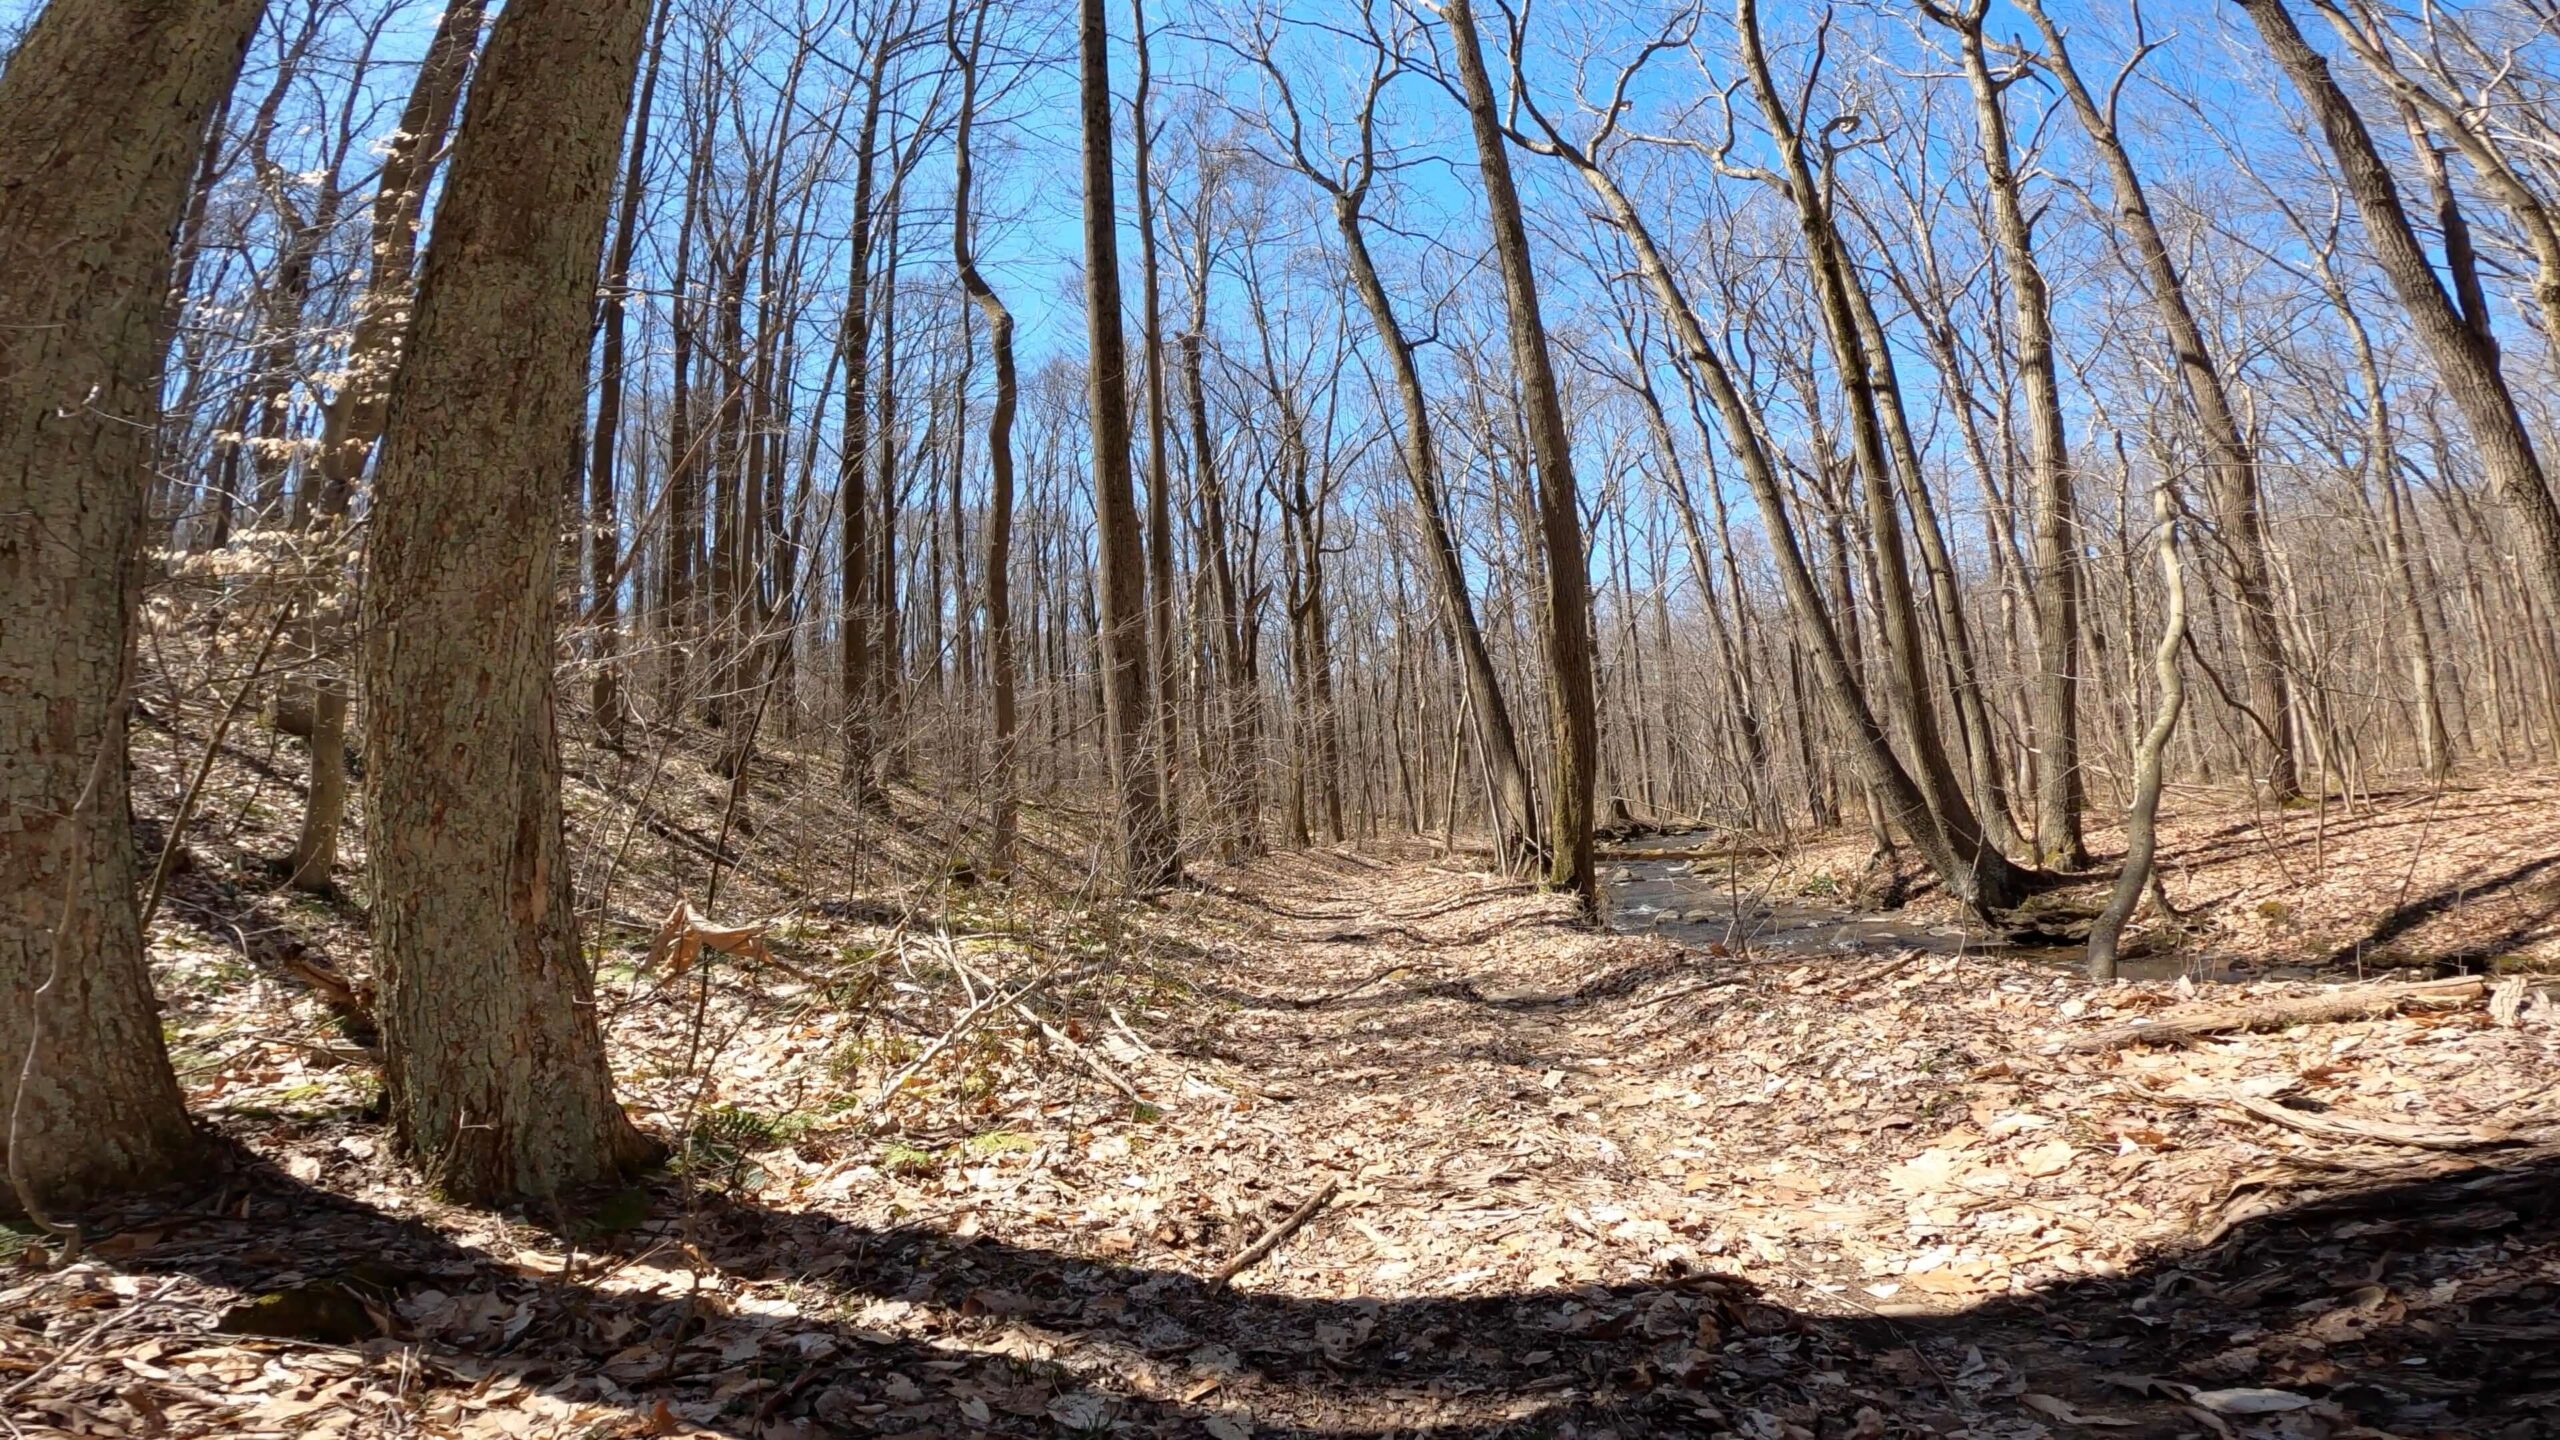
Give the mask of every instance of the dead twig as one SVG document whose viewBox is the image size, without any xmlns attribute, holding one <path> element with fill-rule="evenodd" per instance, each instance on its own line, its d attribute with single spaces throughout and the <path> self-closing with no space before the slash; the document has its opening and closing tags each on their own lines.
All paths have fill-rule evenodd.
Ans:
<svg viewBox="0 0 2560 1440">
<path fill-rule="evenodd" d="M 1128 1080 L 1084 1046 L 1042 1018 L 1017 996 L 1007 1002 L 1017 1015 L 1034 1026 L 1043 1038 L 1081 1064 L 1093 1074 L 1134 1103 L 1153 1104 Z M 991 984 L 958 959 L 955 950 L 946 957 L 959 974 L 976 978 L 981 985 Z"/>
<path fill-rule="evenodd" d="M 1308 1223 L 1337 1193 L 1340 1183 L 1338 1179 L 1329 1179 L 1323 1187 L 1288 1216 L 1235 1256 L 1220 1266 L 1207 1283 L 1211 1290 L 1223 1288 L 1238 1274 L 1257 1263 Z"/>
<path fill-rule="evenodd" d="M 1014 990 L 1008 993 L 990 984 L 986 996 L 968 1007 L 954 1024 L 932 1042 L 924 1051 L 893 1075 L 856 1117 L 857 1122 L 868 1120 L 898 1094 L 908 1080 L 921 1071 L 951 1045 L 975 1029 L 990 1011 L 1001 1004 L 1018 1002 L 1047 981 L 1050 972 L 1045 970 Z"/>
</svg>

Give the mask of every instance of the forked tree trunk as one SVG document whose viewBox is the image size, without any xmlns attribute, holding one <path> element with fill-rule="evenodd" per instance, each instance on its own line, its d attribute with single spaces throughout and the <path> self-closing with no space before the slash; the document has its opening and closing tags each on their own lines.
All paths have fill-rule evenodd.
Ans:
<svg viewBox="0 0 2560 1440">
<path fill-rule="evenodd" d="M 469 105 L 420 286 L 412 348 L 393 386 L 376 489 L 363 652 L 372 726 L 369 830 L 388 1105 L 396 1132 L 441 1189 L 461 1199 L 545 1196 L 624 1173 L 653 1150 L 615 1102 L 576 926 L 563 835 L 552 657 L 560 459 L 573 453 L 585 392 L 586 348 L 612 178 L 649 8 L 643 0 L 512 0 L 496 27 Z"/>
<path fill-rule="evenodd" d="M 1572 456 L 1540 308 L 1522 212 L 1472 11 L 1466 0 L 1447 0 L 1444 10 L 1485 188 L 1496 257 L 1502 273 L 1512 360 L 1525 399 L 1547 594 L 1543 613 L 1550 717 L 1553 734 L 1547 814 L 1548 884 L 1577 895 L 1587 910 L 1597 909 L 1593 837 L 1597 726 L 1587 563 Z"/>
<path fill-rule="evenodd" d="M 1154 727 L 1143 529 L 1132 489 L 1129 389 L 1119 280 L 1107 26 L 1102 0 L 1079 0 L 1079 30 L 1083 227 L 1092 437 L 1092 486 L 1100 565 L 1099 647 L 1101 651 L 1106 750 L 1115 798 L 1122 877 L 1133 889 L 1155 889 L 1180 877 L 1180 860 L 1166 816 L 1158 766 L 1150 753 Z"/>
<path fill-rule="evenodd" d="M 2087 968 L 2092 980 L 2107 981 L 2115 979 L 2120 937 L 2152 879 L 2155 858 L 2157 813 L 2164 783 L 2164 756 L 2184 704 L 2184 677 L 2179 658 L 2187 627 L 2187 592 L 2179 545 L 2179 515 L 2168 472 L 2164 470 L 2152 489 L 2158 560 L 2166 605 L 2153 661 L 2158 692 L 2154 717 L 2134 745 L 2134 794 L 2126 823 L 2127 854 L 2108 901 L 2093 924 L 2088 943 Z"/>
<path fill-rule="evenodd" d="M 230 93 L 262 0 L 53 0 L 0 73 L 0 528 L 0 1128 L 0 1151 L 13 1185 L 0 1193 L 0 1213 L 65 1206 L 167 1176 L 194 1144 L 165 1050 L 136 913 L 124 721 L 138 583 L 137 547 L 166 341 L 175 233 L 210 116 Z M 111 124 L 98 110 L 114 96 Z"/>
</svg>

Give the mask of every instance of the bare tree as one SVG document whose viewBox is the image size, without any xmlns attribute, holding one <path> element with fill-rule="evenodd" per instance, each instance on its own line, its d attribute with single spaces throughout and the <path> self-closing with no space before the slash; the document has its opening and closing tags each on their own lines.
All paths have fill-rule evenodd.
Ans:
<svg viewBox="0 0 2560 1440">
<path fill-rule="evenodd" d="M 1525 422 L 1534 465 L 1536 505 L 1546 586 L 1544 625 L 1551 745 L 1546 827 L 1549 886 L 1577 894 L 1587 909 L 1597 908 L 1593 842 L 1597 723 L 1592 646 L 1590 585 L 1572 451 L 1540 306 L 1521 203 L 1512 176 L 1505 135 L 1468 0 L 1446 0 L 1441 7 L 1473 136 L 1505 299 L 1512 364 L 1526 404 Z"/>
</svg>

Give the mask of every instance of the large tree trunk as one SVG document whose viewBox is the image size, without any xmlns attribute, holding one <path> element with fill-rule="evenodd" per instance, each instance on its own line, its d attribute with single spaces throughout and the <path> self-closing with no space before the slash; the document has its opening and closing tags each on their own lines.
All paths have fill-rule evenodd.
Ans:
<svg viewBox="0 0 2560 1440">
<path fill-rule="evenodd" d="M 372 713 L 369 830 L 388 1103 L 396 1132 L 442 1189 L 465 1200 L 547 1195 L 624 1173 L 652 1151 L 615 1102 L 575 923 L 563 829 L 552 657 L 559 462 L 573 452 L 584 396 L 586 347 L 612 177 L 649 8 L 642 0 L 512 0 L 497 25 L 471 97 L 420 287 L 412 349 L 393 386 L 376 489 L 363 664 Z"/>
<path fill-rule="evenodd" d="M 1468 0 L 1447 0 L 1444 11 L 1484 183 L 1495 252 L 1503 278 L 1512 362 L 1526 405 L 1547 594 L 1544 610 L 1549 708 L 1553 736 L 1547 817 L 1548 884 L 1577 895 L 1587 910 L 1597 910 L 1592 838 L 1597 729 L 1589 581 L 1572 453 L 1544 328 L 1521 207 L 1512 175 L 1495 97 Z"/>
<path fill-rule="evenodd" d="M 1164 807 L 1160 768 L 1150 753 L 1154 726 L 1143 530 L 1132 490 L 1129 392 L 1118 263 L 1107 23 L 1102 0 L 1079 0 L 1079 30 L 1083 227 L 1092 437 L 1092 486 L 1100 561 L 1099 640 L 1103 670 L 1107 754 L 1115 796 L 1122 877 L 1132 888 L 1152 890 L 1180 876 L 1179 856 Z"/>
<path fill-rule="evenodd" d="M 262 7 L 260 0 L 53 0 L 0 73 L 0 428 L 0 1103 L 0 1150 L 13 1183 L 0 1211 L 67 1205 L 167 1176 L 194 1143 L 164 1047 L 136 913 L 124 725 L 139 579 L 137 548 L 165 343 L 175 232 L 210 116 L 226 99 Z"/>
<path fill-rule="evenodd" d="M 2544 469 L 2500 367 L 2494 343 L 2473 326 L 2449 299 L 2411 224 L 2389 169 L 2365 124 L 2317 51 L 2306 42 L 2283 0 L 2234 0 L 2249 15 L 2322 129 L 2362 217 L 2368 246 L 2399 298 L 2444 387 L 2464 418 L 2492 487 L 2516 519 L 2524 565 L 2549 615 L 2560 615 L 2560 517 Z"/>
</svg>

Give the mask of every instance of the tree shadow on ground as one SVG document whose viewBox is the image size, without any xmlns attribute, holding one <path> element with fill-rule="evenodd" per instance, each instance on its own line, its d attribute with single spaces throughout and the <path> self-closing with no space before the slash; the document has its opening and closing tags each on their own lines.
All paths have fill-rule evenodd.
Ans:
<svg viewBox="0 0 2560 1440">
<path fill-rule="evenodd" d="M 441 1230 L 299 1182 L 233 1145 L 198 1188 L 107 1214 L 114 1267 L 188 1287 L 122 1326 L 118 1339 L 228 1339 L 287 1358 L 326 1344 L 203 1333 L 226 1307 L 262 1295 L 357 1297 L 369 1363 L 397 1367 L 429 1430 L 516 1394 L 603 1408 L 584 1435 L 696 1433 L 765 1440 L 831 1435 L 1025 1434 L 1639 1437 L 1736 1433 L 1764 1440 L 1870 1440 L 1889 1435 L 2033 1433 L 2029 1393 L 2123 1422 L 2112 1434 L 2352 1435 L 2358 1422 L 2404 1435 L 2540 1436 L 2560 1408 L 2560 1148 L 2481 1164 L 2442 1160 L 2357 1178 L 2110 1278 L 2073 1280 L 1942 1314 L 1806 1313 L 1733 1278 L 1667 1268 L 1644 1282 L 1455 1299 L 1324 1298 L 1211 1288 L 1186 1271 L 921 1228 L 865 1228 L 825 1214 L 655 1192 L 666 1220 L 599 1241 L 541 1237 L 482 1212 L 448 1211 Z M 148 1363 L 33 1391 L 21 1418 L 97 1432 L 162 1411 Z M 2207 1422 L 2167 1387 L 2140 1394 L 2125 1376 L 2287 1392 L 2297 1409 Z"/>
<path fill-rule="evenodd" d="M 2366 934 L 2334 949 L 2328 958 L 2333 965 L 2374 958 L 2375 954 L 2429 921 L 2465 905 L 2517 890 L 2539 875 L 2560 864 L 2560 855 L 2548 855 L 2525 861 L 2495 875 L 2466 877 L 2462 882 L 2398 904 L 2384 914 Z M 2523 942 L 2544 922 L 2560 912 L 2560 885 L 2545 886 L 2545 905 L 2499 936 L 2436 958 L 2454 970 L 2468 962 L 2486 959 Z"/>
</svg>

